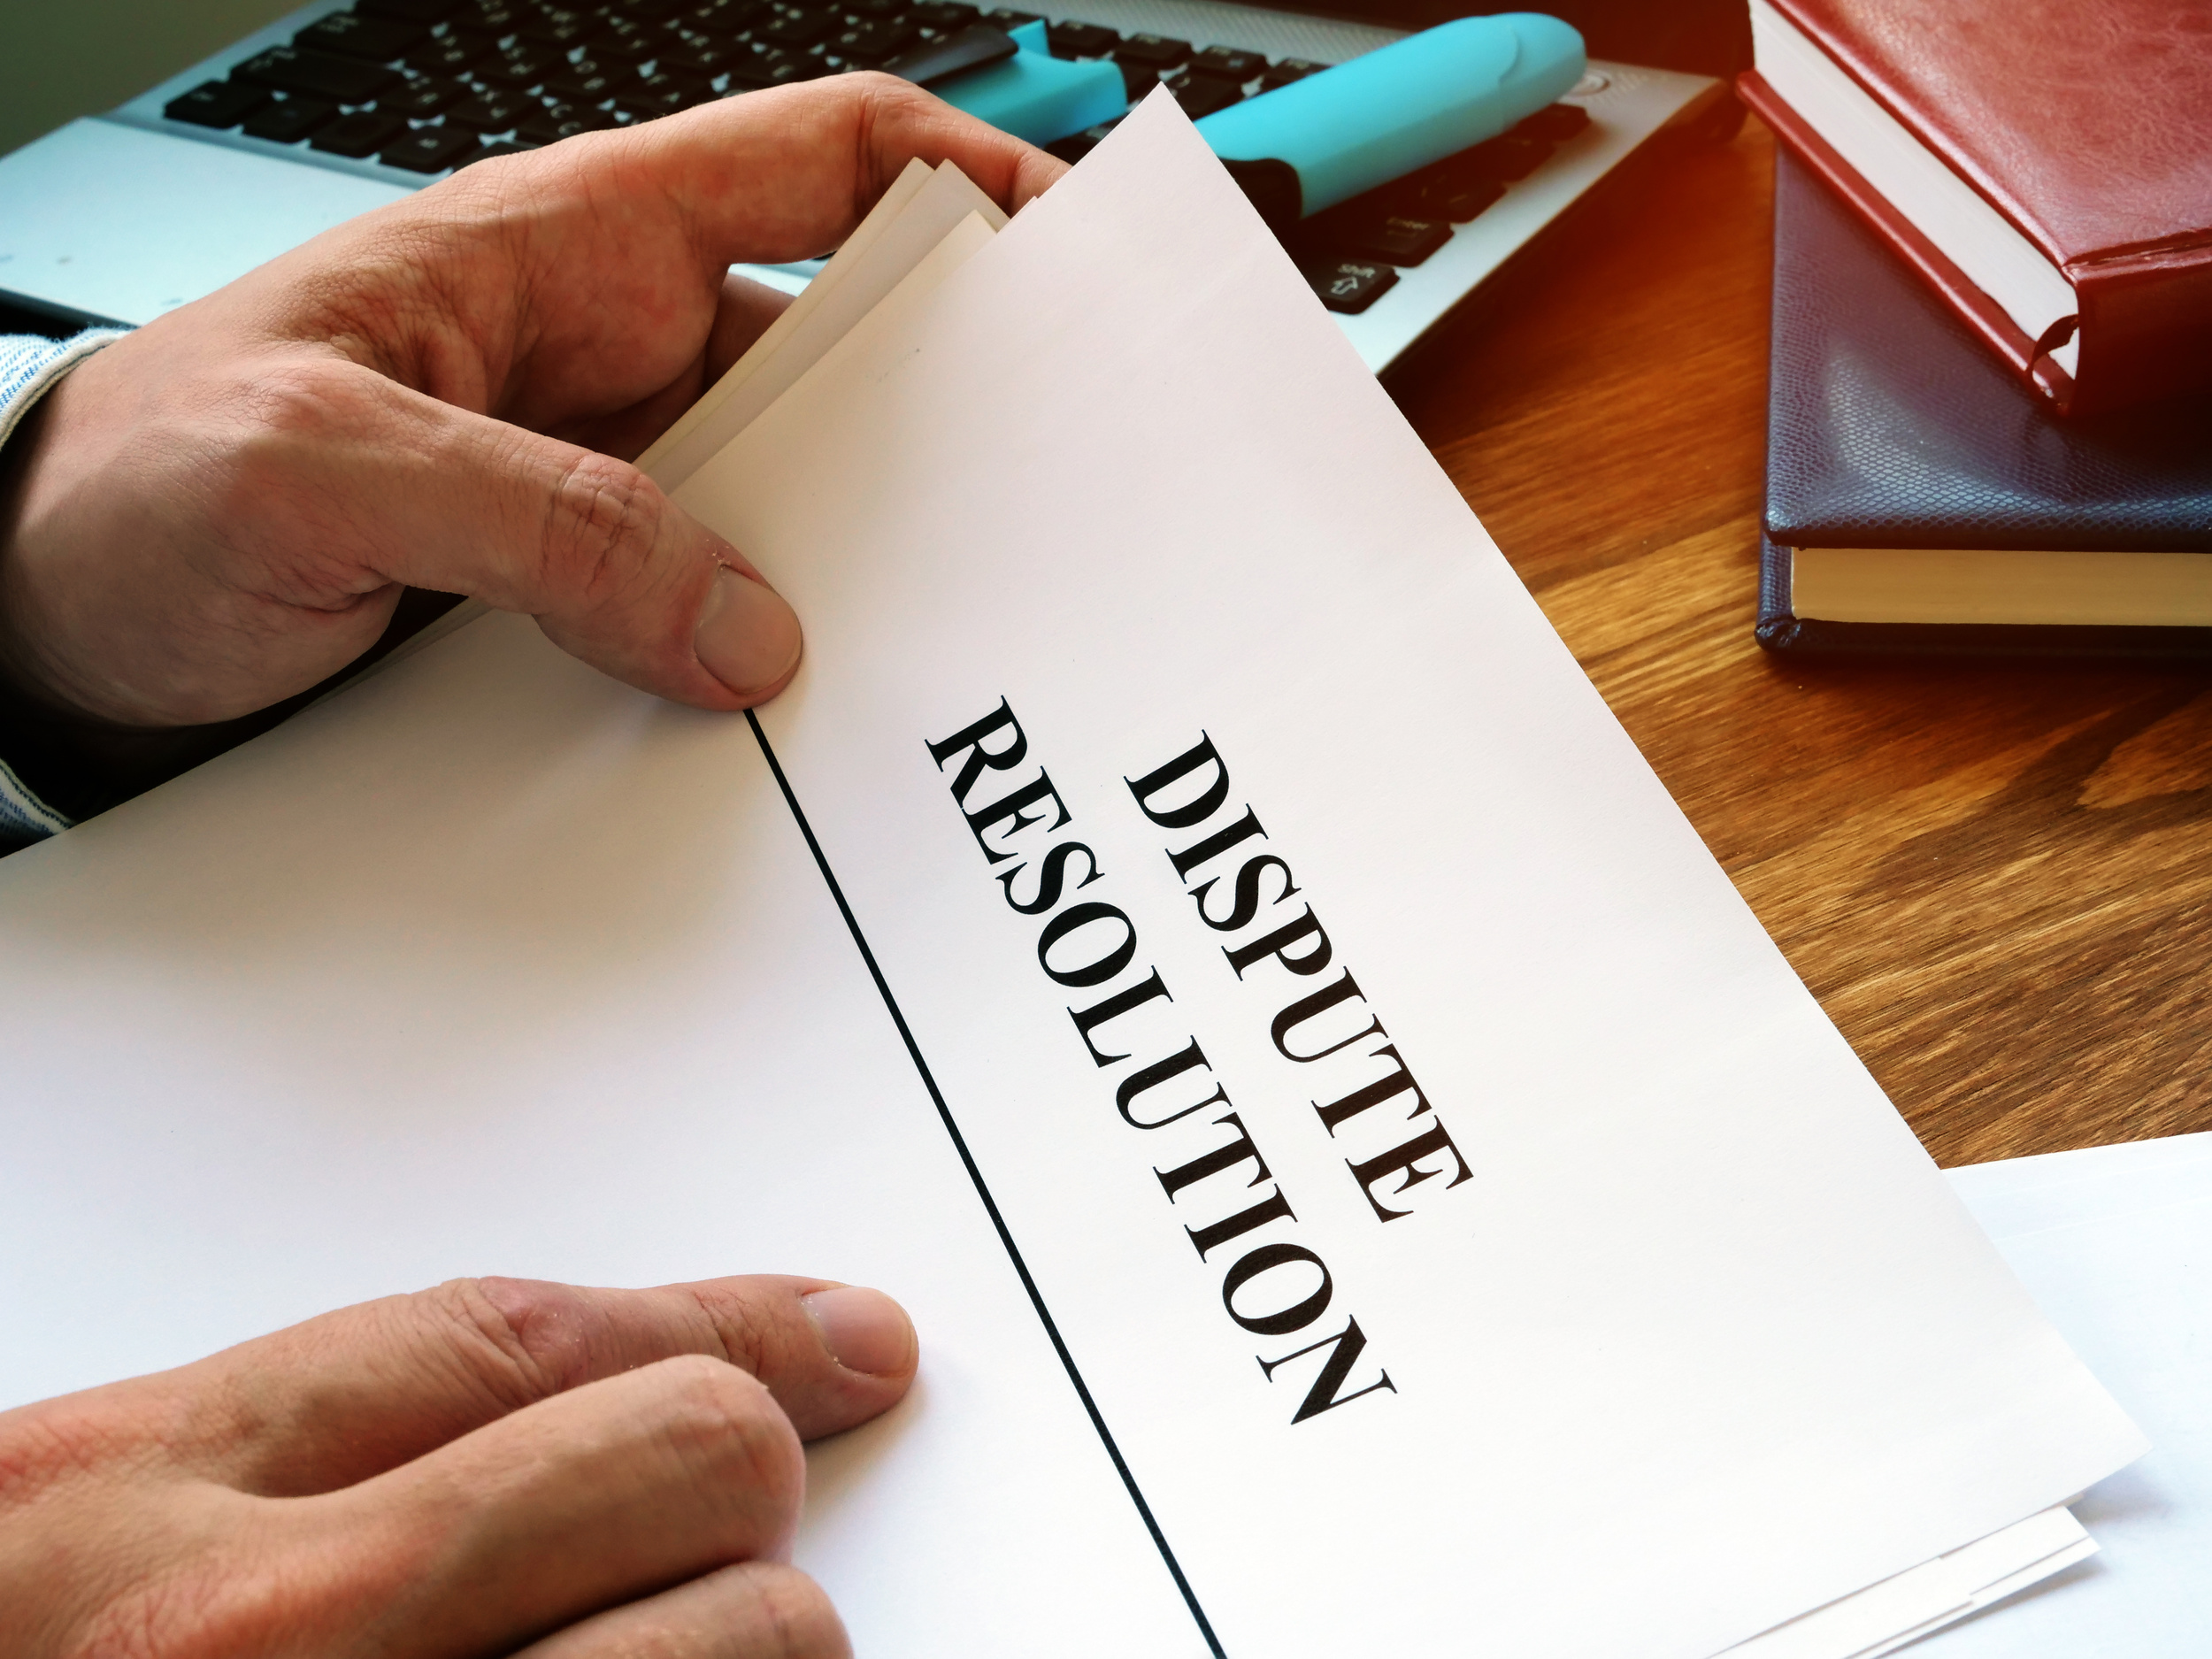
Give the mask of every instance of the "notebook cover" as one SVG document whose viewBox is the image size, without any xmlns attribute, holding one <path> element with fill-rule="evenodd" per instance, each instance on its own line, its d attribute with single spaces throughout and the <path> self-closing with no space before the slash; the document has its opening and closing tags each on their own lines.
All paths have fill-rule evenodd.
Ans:
<svg viewBox="0 0 2212 1659">
<path fill-rule="evenodd" d="M 2198 0 L 1773 0 L 1778 11 L 1828 54 L 1905 127 L 2001 212 L 2070 279 L 2080 303 L 2080 347 L 2070 403 L 2085 412 L 2212 384 L 2212 13 Z"/>
<path fill-rule="evenodd" d="M 1788 546 L 2011 548 L 2091 550 L 2212 551 L 2212 398 L 2198 398 L 2060 423 L 1911 275 L 1862 222 L 1786 153 L 1777 157 L 1775 254 L 1765 516 L 1758 639 L 1770 649 L 1800 651 L 2124 656 L 2169 658 L 2212 655 L 2212 629 L 1881 625 L 1800 621 L 1790 613 Z"/>
<path fill-rule="evenodd" d="M 1747 72 L 1739 81 L 1739 95 L 1782 141 L 1784 146 L 1852 208 L 1929 287 L 1947 303 L 1970 333 L 2050 401 L 2056 413 L 2071 414 L 2075 391 L 2072 377 L 2039 349 L 2010 317 L 1847 162 L 1755 72 Z"/>
</svg>

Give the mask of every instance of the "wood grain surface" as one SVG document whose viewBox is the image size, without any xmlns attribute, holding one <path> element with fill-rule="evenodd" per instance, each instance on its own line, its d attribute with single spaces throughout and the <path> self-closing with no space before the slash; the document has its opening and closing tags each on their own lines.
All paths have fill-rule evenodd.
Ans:
<svg viewBox="0 0 2212 1659">
<path fill-rule="evenodd" d="M 2212 683 L 2202 672 L 1956 664 L 1810 664 L 1766 656 L 1754 642 L 1770 261 L 1772 143 L 1754 122 L 1731 142 L 1692 154 L 1521 285 L 1424 349 L 1391 389 L 1788 958 L 1939 1162 L 1955 1164 L 2212 1128 Z"/>
</svg>

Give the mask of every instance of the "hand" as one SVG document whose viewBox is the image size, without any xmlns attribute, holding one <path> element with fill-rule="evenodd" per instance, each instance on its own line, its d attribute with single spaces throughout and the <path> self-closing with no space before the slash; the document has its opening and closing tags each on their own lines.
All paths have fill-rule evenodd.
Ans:
<svg viewBox="0 0 2212 1659">
<path fill-rule="evenodd" d="M 800 1442 L 873 1417 L 903 1395 L 916 1368 L 916 1340 L 903 1312 L 880 1292 L 765 1275 L 628 1293 L 503 1279 L 465 1280 L 333 1313 L 178 1370 L 0 1413 L 0 1650 L 14 1659 L 116 1653 L 151 1659 L 319 1659 L 401 1654 L 421 1659 L 521 1653 L 538 1659 L 825 1659 L 850 1651 L 824 1593 L 787 1561 L 804 1481 Z"/>
<path fill-rule="evenodd" d="M 835 247 L 909 159 L 950 160 L 1010 210 L 1046 188 L 1063 164 L 887 75 L 849 74 L 721 101 L 682 115 L 480 164 L 414 196 L 351 221 L 94 355 L 43 401 L 0 471 L 0 669 L 63 716 L 140 729 L 224 721 L 268 706 L 328 678 L 376 641 L 405 586 L 468 595 L 536 618 L 549 636 L 583 659 L 648 690 L 705 709 L 736 710 L 771 697 L 796 670 L 798 621 L 736 551 L 673 506 L 626 461 L 674 419 L 775 316 L 782 297 L 726 274 L 732 262 L 787 262 Z"/>
</svg>

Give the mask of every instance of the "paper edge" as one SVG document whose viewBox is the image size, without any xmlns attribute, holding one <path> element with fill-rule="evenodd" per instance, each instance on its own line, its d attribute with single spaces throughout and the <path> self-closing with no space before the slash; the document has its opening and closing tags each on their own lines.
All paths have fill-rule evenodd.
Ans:
<svg viewBox="0 0 2212 1659">
<path fill-rule="evenodd" d="M 864 257 L 875 242 L 934 174 L 918 157 L 910 160 L 823 268 L 795 297 L 739 359 L 639 457 L 635 464 L 648 472 L 751 377 L 762 365 Z"/>
</svg>

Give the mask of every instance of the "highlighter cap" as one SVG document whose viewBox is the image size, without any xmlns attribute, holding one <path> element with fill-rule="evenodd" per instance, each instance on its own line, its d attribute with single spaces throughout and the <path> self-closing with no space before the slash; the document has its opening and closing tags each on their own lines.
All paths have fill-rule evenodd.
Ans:
<svg viewBox="0 0 2212 1659">
<path fill-rule="evenodd" d="M 1120 116 L 1128 106 L 1125 85 L 1119 65 L 1109 60 L 1064 60 L 1050 55 L 1045 22 L 1039 20 L 1005 31 L 1018 50 L 1010 56 L 932 84 L 932 89 L 947 103 L 1031 143 L 1044 144 Z"/>
</svg>

